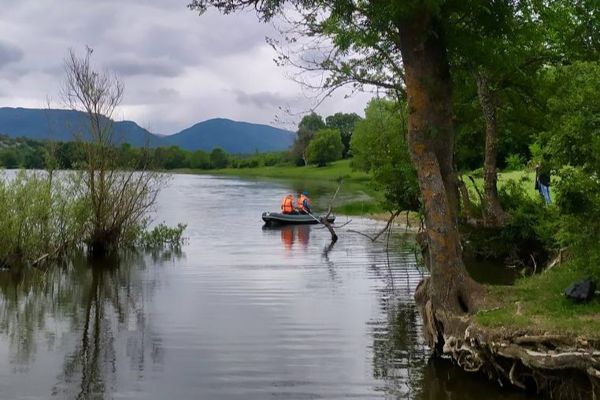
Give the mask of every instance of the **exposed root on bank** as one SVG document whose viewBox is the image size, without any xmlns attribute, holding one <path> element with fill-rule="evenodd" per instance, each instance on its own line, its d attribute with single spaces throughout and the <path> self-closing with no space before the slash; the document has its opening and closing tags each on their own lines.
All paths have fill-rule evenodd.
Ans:
<svg viewBox="0 0 600 400">
<path fill-rule="evenodd" d="M 501 385 L 510 385 L 554 399 L 585 399 L 600 398 L 600 341 L 577 337 L 552 334 L 530 330 L 517 330 L 488 328 L 478 325 L 470 314 L 457 315 L 442 309 L 436 309 L 427 294 L 428 278 L 418 285 L 415 297 L 421 309 L 425 337 L 436 354 L 449 356 L 465 371 L 482 373 L 495 382 Z"/>
</svg>

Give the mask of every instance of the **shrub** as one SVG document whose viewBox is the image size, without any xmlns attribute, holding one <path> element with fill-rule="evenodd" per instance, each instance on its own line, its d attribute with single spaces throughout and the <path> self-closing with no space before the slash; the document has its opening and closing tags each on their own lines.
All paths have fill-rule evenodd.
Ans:
<svg viewBox="0 0 600 400">
<path fill-rule="evenodd" d="M 3 176 L 0 180 L 0 242 L 0 261 L 3 265 L 13 268 L 35 263 L 46 262 L 57 258 L 79 244 L 84 230 L 85 223 L 89 218 L 89 207 L 85 199 L 77 195 L 78 186 L 82 184 L 71 176 L 58 177 L 45 172 L 28 172 L 21 169 L 13 179 Z"/>
<path fill-rule="evenodd" d="M 518 154 L 509 154 L 506 158 L 506 169 L 509 171 L 515 171 L 524 169 L 525 165 L 525 159 L 522 155 Z"/>
<path fill-rule="evenodd" d="M 148 250 L 153 250 L 165 248 L 174 248 L 179 247 L 184 243 L 183 233 L 187 226 L 187 225 L 181 223 L 174 227 L 170 227 L 163 223 L 161 223 L 153 228 L 152 230 L 146 231 L 140 236 L 137 242 L 138 245 Z"/>
<path fill-rule="evenodd" d="M 488 228 L 469 231 L 469 246 L 471 251 L 484 258 L 503 259 L 507 262 L 513 264 L 536 265 L 540 267 L 545 264 L 550 255 L 550 251 L 559 247 L 555 234 L 560 223 L 557 207 L 546 207 L 540 197 L 531 198 L 523 186 L 523 182 L 509 180 L 499 189 L 499 196 L 502 206 L 511 216 L 509 223 L 501 228 Z"/>
</svg>

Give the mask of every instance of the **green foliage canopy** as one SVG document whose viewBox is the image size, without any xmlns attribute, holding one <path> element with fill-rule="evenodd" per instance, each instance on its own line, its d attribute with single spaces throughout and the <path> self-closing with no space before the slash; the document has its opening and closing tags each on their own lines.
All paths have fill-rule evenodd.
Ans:
<svg viewBox="0 0 600 400">
<path fill-rule="evenodd" d="M 548 117 L 549 122 L 547 131 L 541 135 L 541 139 L 551 157 L 552 163 L 557 166 L 568 165 L 581 167 L 585 170 L 596 173 L 600 173 L 600 64 L 596 62 L 577 62 L 571 65 L 547 70 L 548 81 L 547 92 Z"/>
<path fill-rule="evenodd" d="M 385 194 L 385 207 L 391 211 L 404 210 L 411 210 L 415 211 L 420 208 L 419 191 L 416 174 L 411 162 L 406 141 L 407 125 L 407 115 L 406 104 L 383 99 L 374 99 L 369 102 L 365 112 L 365 119 L 357 123 L 351 142 L 351 147 L 353 155 L 353 167 L 357 169 L 372 173 L 375 184 Z"/>
<path fill-rule="evenodd" d="M 335 129 L 323 129 L 316 132 L 314 137 L 309 144 L 306 151 L 307 161 L 312 164 L 316 164 L 321 167 L 326 165 L 330 162 L 338 160 L 342 157 L 344 147 L 343 146 L 339 130 Z"/>
<path fill-rule="evenodd" d="M 355 113 L 343 113 L 339 112 L 334 114 L 327 117 L 325 121 L 328 128 L 334 129 L 338 129 L 340 132 L 342 140 L 344 147 L 344 151 L 343 156 L 346 157 L 349 155 L 351 138 L 354 130 L 355 124 L 362 119 L 362 118 Z"/>
<path fill-rule="evenodd" d="M 211 152 L 209 157 L 211 166 L 214 168 L 225 168 L 228 164 L 228 156 L 226 152 L 222 149 L 220 148 L 216 148 L 211 151 Z"/>
<path fill-rule="evenodd" d="M 303 117 L 298 126 L 297 136 L 292 147 L 291 153 L 294 163 L 299 166 L 306 164 L 306 153 L 308 145 L 313 138 L 316 132 L 327 127 L 321 116 L 313 112 L 312 113 Z"/>
</svg>

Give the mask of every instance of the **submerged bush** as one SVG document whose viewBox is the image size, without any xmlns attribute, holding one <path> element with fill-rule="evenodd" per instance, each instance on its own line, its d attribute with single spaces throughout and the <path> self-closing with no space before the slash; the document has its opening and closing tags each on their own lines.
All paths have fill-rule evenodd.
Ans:
<svg viewBox="0 0 600 400">
<path fill-rule="evenodd" d="M 0 245 L 0 262 L 6 267 L 17 267 L 29 264 L 37 264 L 57 258 L 80 243 L 85 223 L 89 216 L 89 209 L 84 198 L 77 196 L 79 181 L 43 172 L 19 171 L 13 179 L 4 175 L 0 181 Z"/>
<path fill-rule="evenodd" d="M 85 57 L 79 57 L 71 50 L 65 62 L 65 70 L 66 74 L 63 91 L 64 100 L 70 109 L 85 113 L 86 119 L 80 145 L 83 150 L 83 159 L 81 163 L 81 197 L 87 200 L 92 215 L 85 223 L 84 240 L 92 254 L 101 256 L 127 246 L 132 243 L 146 222 L 147 213 L 154 204 L 162 182 L 161 175 L 150 170 L 150 161 L 145 151 L 139 159 L 132 160 L 130 165 L 124 165 L 115 146 L 118 141 L 117 133 L 114 128 L 113 116 L 123 97 L 124 88 L 118 77 L 107 72 L 94 71 L 90 61 L 92 50 L 88 48 Z M 212 161 L 214 150 L 210 157 Z"/>
<path fill-rule="evenodd" d="M 144 231 L 137 240 L 138 245 L 148 250 L 160 249 L 165 247 L 170 248 L 176 248 L 181 246 L 184 241 L 183 233 L 187 226 L 188 225 L 179 223 L 176 227 L 170 227 L 163 223 L 161 223 L 150 230 Z"/>
</svg>

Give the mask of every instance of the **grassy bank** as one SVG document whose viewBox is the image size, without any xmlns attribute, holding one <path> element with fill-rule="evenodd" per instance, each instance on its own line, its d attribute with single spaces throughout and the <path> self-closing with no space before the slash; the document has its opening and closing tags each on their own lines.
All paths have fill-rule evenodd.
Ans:
<svg viewBox="0 0 600 400">
<path fill-rule="evenodd" d="M 290 165 L 249 168 L 230 168 L 210 170 L 181 170 L 186 172 L 224 176 L 250 177 L 254 178 L 261 177 L 283 179 L 304 179 L 327 180 L 336 180 L 342 177 L 345 181 L 358 182 L 368 182 L 371 177 L 366 173 L 357 171 L 353 171 L 350 165 L 350 160 L 341 160 L 324 167 L 308 166 L 299 167 Z"/>
<path fill-rule="evenodd" d="M 543 333 L 561 334 L 583 336 L 590 338 L 600 338 L 600 299 L 597 295 L 592 301 L 586 304 L 576 304 L 564 297 L 564 290 L 574 282 L 588 275 L 583 267 L 571 262 L 558 266 L 547 272 L 518 280 L 514 286 L 496 286 L 491 288 L 490 310 L 479 313 L 476 317 L 477 322 L 484 326 L 495 328 L 523 329 Z"/>
<path fill-rule="evenodd" d="M 380 204 L 381 194 L 375 190 L 371 183 L 371 178 L 368 173 L 352 170 L 351 165 L 351 160 L 341 160 L 324 167 L 309 166 L 299 167 L 290 165 L 249 168 L 230 168 L 209 170 L 195 169 L 179 169 L 174 172 L 208 175 L 238 177 L 248 179 L 270 179 L 288 182 L 295 188 L 305 188 L 310 191 L 317 194 L 315 200 L 317 205 L 326 206 L 327 197 L 319 198 L 336 189 L 339 179 L 343 182 L 339 200 L 336 205 L 336 211 L 341 214 L 350 215 L 364 215 L 387 214 Z M 498 184 L 501 189 L 510 179 L 521 183 L 531 197 L 538 195 L 534 188 L 534 173 L 527 171 L 509 171 L 498 173 Z M 467 178 L 468 172 L 464 176 L 465 182 L 471 194 L 471 201 L 479 202 L 472 181 Z M 472 174 L 479 189 L 483 192 L 483 179 L 480 175 Z"/>
<path fill-rule="evenodd" d="M 535 177 L 535 173 L 531 171 L 523 170 L 517 171 L 507 171 L 498 173 L 498 189 L 500 189 L 506 185 L 511 180 L 520 183 L 530 197 L 539 196 L 539 195 L 535 189 L 534 181 Z M 467 176 L 472 175 L 478 188 L 483 192 L 484 182 L 483 178 L 479 173 L 479 175 L 471 173 L 464 173 L 463 178 L 468 189 L 472 196 L 471 201 L 477 201 L 476 193 L 472 182 Z"/>
<path fill-rule="evenodd" d="M 372 187 L 370 174 L 352 170 L 349 160 L 340 160 L 325 167 L 307 166 L 302 167 L 292 166 L 277 166 L 250 168 L 231 168 L 211 170 L 199 170 L 189 169 L 177 170 L 177 172 L 209 175 L 238 177 L 248 179 L 270 179 L 289 183 L 293 190 L 298 191 L 308 190 L 318 208 L 326 208 L 331 196 L 336 189 L 339 181 L 341 180 L 342 186 L 335 205 L 335 211 L 340 214 L 349 215 L 365 215 L 380 214 L 386 212 L 381 207 L 379 201 L 381 194 Z"/>
</svg>

